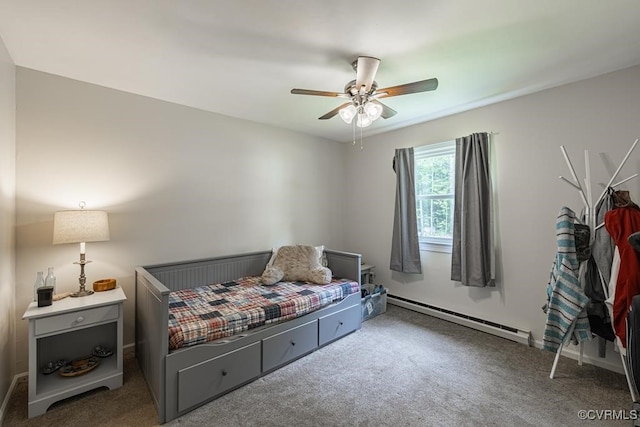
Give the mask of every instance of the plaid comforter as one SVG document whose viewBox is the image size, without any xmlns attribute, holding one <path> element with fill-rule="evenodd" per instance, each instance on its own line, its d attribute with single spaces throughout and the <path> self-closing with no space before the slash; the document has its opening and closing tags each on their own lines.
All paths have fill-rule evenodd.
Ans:
<svg viewBox="0 0 640 427">
<path fill-rule="evenodd" d="M 303 282 L 280 282 L 273 286 L 261 286 L 261 277 L 255 276 L 224 283 L 171 292 L 169 299 L 169 348 L 173 350 L 227 337 L 267 324 L 275 323 L 301 316 L 337 301 L 344 299 L 347 295 L 360 292 L 358 283 L 343 279 L 334 279 L 328 285 L 320 285 Z"/>
</svg>

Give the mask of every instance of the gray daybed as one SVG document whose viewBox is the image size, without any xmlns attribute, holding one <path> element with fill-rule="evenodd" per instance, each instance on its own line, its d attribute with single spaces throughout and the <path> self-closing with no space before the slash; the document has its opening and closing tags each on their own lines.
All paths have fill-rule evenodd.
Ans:
<svg viewBox="0 0 640 427">
<path fill-rule="evenodd" d="M 172 420 L 216 398 L 325 345 L 361 327 L 360 294 L 349 294 L 342 300 L 299 317 L 280 323 L 266 325 L 226 338 L 175 350 L 169 350 L 168 320 L 169 316 L 169 294 L 174 291 L 230 281 L 249 276 L 261 276 L 272 254 L 271 250 L 244 254 L 136 268 L 136 355 L 158 411 L 160 424 Z M 361 255 L 325 249 L 327 266 L 335 276 L 360 283 Z"/>
</svg>

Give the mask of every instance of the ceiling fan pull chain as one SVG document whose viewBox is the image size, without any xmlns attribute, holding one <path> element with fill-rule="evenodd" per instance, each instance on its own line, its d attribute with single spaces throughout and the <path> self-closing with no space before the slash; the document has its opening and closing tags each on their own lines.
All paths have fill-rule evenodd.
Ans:
<svg viewBox="0 0 640 427">
<path fill-rule="evenodd" d="M 356 143 L 356 120 L 353 120 L 352 124 L 353 142 L 354 147 Z"/>
</svg>

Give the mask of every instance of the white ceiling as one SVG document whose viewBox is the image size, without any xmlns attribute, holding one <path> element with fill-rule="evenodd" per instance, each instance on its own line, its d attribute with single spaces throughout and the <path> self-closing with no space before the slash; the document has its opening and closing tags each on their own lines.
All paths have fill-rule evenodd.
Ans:
<svg viewBox="0 0 640 427">
<path fill-rule="evenodd" d="M 360 54 L 381 58 L 376 80 L 381 88 L 436 77 L 440 80 L 437 91 L 386 98 L 384 102 L 399 114 L 365 129 L 365 137 L 577 80 L 640 64 L 640 0 L 371 0 L 367 1 L 327 0 L 0 0 L 0 35 L 16 65 L 239 118 L 260 122 L 340 141 L 351 141 L 353 129 L 336 117 L 322 122 L 316 118 L 344 102 L 340 99 L 289 94 L 292 87 L 340 92 L 355 75 L 350 63 Z"/>
</svg>

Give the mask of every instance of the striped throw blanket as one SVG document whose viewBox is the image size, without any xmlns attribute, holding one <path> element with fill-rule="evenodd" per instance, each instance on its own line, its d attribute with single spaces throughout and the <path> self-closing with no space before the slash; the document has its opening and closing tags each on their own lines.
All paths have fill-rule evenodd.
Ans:
<svg viewBox="0 0 640 427">
<path fill-rule="evenodd" d="M 556 223 L 556 234 L 558 251 L 550 273 L 550 278 L 547 288 L 547 297 L 546 324 L 543 339 L 543 349 L 556 352 L 562 343 L 569 337 L 576 343 L 591 340 L 590 326 L 585 308 L 589 301 L 580 285 L 578 272 L 579 264 L 576 253 L 574 229 L 576 217 L 574 212 L 569 207 L 563 207 L 558 215 Z"/>
</svg>

